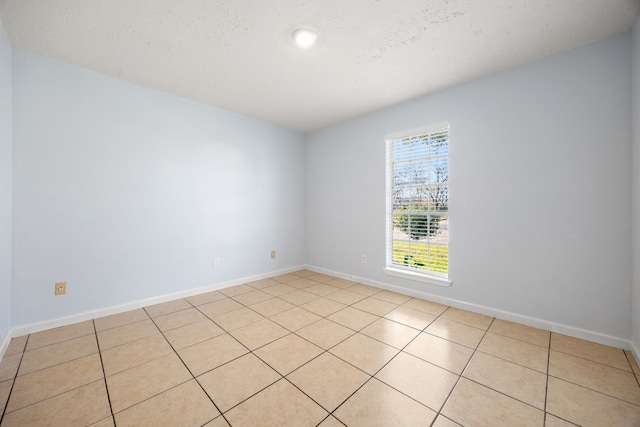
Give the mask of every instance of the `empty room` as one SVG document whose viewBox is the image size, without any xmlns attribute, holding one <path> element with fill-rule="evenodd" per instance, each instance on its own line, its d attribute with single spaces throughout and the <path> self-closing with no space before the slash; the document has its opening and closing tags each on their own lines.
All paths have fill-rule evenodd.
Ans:
<svg viewBox="0 0 640 427">
<path fill-rule="evenodd" d="M 0 0 L 0 426 L 210 426 L 346 426 L 511 427 L 640 426 L 640 124 L 640 0 L 408 0 L 278 1 L 222 0 Z"/>
</svg>

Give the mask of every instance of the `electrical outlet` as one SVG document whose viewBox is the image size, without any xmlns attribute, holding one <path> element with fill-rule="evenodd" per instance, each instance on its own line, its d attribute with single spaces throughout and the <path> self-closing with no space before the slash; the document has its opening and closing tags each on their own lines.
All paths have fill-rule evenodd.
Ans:
<svg viewBox="0 0 640 427">
<path fill-rule="evenodd" d="M 213 268 L 218 268 L 220 265 L 220 259 L 216 258 L 214 258 L 213 261 Z"/>
<path fill-rule="evenodd" d="M 273 250 L 271 252 L 271 259 L 275 259 L 276 257 L 276 252 L 277 251 Z"/>
<path fill-rule="evenodd" d="M 66 282 L 57 282 L 55 283 L 54 294 L 57 295 L 62 295 L 66 294 Z"/>
<path fill-rule="evenodd" d="M 367 257 L 366 255 L 362 255 L 361 258 L 361 263 L 363 264 L 367 264 Z"/>
</svg>

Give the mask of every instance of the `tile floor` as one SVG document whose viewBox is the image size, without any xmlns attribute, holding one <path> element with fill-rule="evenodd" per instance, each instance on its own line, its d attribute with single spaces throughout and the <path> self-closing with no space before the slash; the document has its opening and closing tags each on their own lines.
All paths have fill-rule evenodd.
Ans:
<svg viewBox="0 0 640 427">
<path fill-rule="evenodd" d="M 540 330 L 304 270 L 297 272 L 13 339 L 0 364 L 0 426 L 276 426 L 522 426 L 640 426 L 640 369 L 629 352 Z"/>
</svg>

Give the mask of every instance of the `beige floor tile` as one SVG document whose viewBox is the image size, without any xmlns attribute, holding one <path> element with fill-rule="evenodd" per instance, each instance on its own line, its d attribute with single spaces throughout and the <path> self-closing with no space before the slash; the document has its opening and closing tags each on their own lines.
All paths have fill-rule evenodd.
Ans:
<svg viewBox="0 0 640 427">
<path fill-rule="evenodd" d="M 262 291 L 272 295 L 275 296 L 281 296 L 298 290 L 297 288 L 290 286 L 287 285 L 283 283 L 279 283 L 279 284 L 265 288 L 262 289 Z"/>
<path fill-rule="evenodd" d="M 438 416 L 432 426 L 433 427 L 461 427 L 461 425 L 447 418 L 442 415 L 438 415 Z"/>
<path fill-rule="evenodd" d="M 346 308 L 335 313 L 327 317 L 329 319 L 335 322 L 354 330 L 358 331 L 377 320 L 379 317 L 352 307 L 346 307 Z"/>
<path fill-rule="evenodd" d="M 329 414 L 286 380 L 282 379 L 234 408 L 225 414 L 231 425 L 236 426 L 315 426 Z"/>
<path fill-rule="evenodd" d="M 304 278 L 300 277 L 302 278 L 295 279 L 288 282 L 287 283 L 288 286 L 291 286 L 296 288 L 302 290 L 307 288 L 318 284 L 318 282 Z"/>
<path fill-rule="evenodd" d="M 451 307 L 442 314 L 441 318 L 451 320 L 484 330 L 487 330 L 493 321 L 493 317 L 483 315 L 469 311 Z"/>
<path fill-rule="evenodd" d="M 279 380 L 282 376 L 252 354 L 248 354 L 204 374 L 197 379 L 209 396 L 223 413 L 235 406 L 246 399 Z"/>
<path fill-rule="evenodd" d="M 545 408 L 545 399 L 547 380 L 547 376 L 539 372 L 480 352 L 476 352 L 464 373 L 463 376 L 487 387 L 507 395 L 542 410 Z"/>
<path fill-rule="evenodd" d="M 296 306 L 295 308 L 278 314 L 271 317 L 272 320 L 291 331 L 296 331 L 321 319 L 322 317 Z"/>
<path fill-rule="evenodd" d="M 147 313 L 144 309 L 137 309 L 117 314 L 94 319 L 95 328 L 97 332 L 101 332 L 110 329 L 142 321 L 150 319 Z"/>
<path fill-rule="evenodd" d="M 288 334 L 290 332 L 268 319 L 265 318 L 261 320 L 232 331 L 229 333 L 250 350 L 254 350 L 280 338 Z"/>
<path fill-rule="evenodd" d="M 547 412 L 558 417 L 584 427 L 623 426 L 640 426 L 640 407 L 591 390 L 550 376 L 548 380 L 547 405 Z"/>
<path fill-rule="evenodd" d="M 95 423 L 90 425 L 89 427 L 115 427 L 115 423 L 113 419 L 113 415 L 108 417 Z"/>
<path fill-rule="evenodd" d="M 15 382 L 6 411 L 11 412 L 46 399 L 91 383 L 103 378 L 102 365 L 98 354 L 94 354 L 74 360 L 18 377 Z"/>
<path fill-rule="evenodd" d="M 15 378 L 17 374 L 21 359 L 22 359 L 23 355 L 22 353 L 18 353 L 13 355 L 3 357 L 0 361 L 0 381 L 6 381 Z"/>
<path fill-rule="evenodd" d="M 194 306 L 198 306 L 217 301 L 227 298 L 226 296 L 218 291 L 213 291 L 204 293 L 185 298 L 186 300 Z"/>
<path fill-rule="evenodd" d="M 245 284 L 241 284 L 243 285 L 238 285 L 222 289 L 218 291 L 228 297 L 233 297 L 246 293 L 256 290 L 252 287 Z"/>
<path fill-rule="evenodd" d="M 56 427 L 60 426 L 71 427 L 77 426 L 82 427 L 95 423 L 110 416 L 110 408 L 104 381 L 99 380 L 63 393 L 13 412 L 6 414 L 1 427 L 47 426 Z"/>
<path fill-rule="evenodd" d="M 282 295 L 278 298 L 295 305 L 301 305 L 315 300 L 321 298 L 317 295 L 303 290 L 296 290 L 296 291 Z"/>
<path fill-rule="evenodd" d="M 401 352 L 379 372 L 374 377 L 378 379 L 430 408 L 435 411 L 439 410 L 459 378 L 450 372 L 408 354 Z"/>
<path fill-rule="evenodd" d="M 22 375 L 59 364 L 65 362 L 93 354 L 98 352 L 98 348 L 95 334 L 92 334 L 81 337 L 39 348 L 25 352 L 20 364 L 19 375 Z"/>
<path fill-rule="evenodd" d="M 223 416 L 219 416 L 210 422 L 204 425 L 203 427 L 230 427 L 229 425 Z"/>
<path fill-rule="evenodd" d="M 542 347 L 504 336 L 495 334 L 488 332 L 479 346 L 477 350 L 497 357 L 535 370 L 547 374 L 548 350 Z"/>
<path fill-rule="evenodd" d="M 462 377 L 442 410 L 443 415 L 465 426 L 492 427 L 542 427 L 544 423 L 544 412 L 464 378 Z"/>
<path fill-rule="evenodd" d="M 290 273 L 292 274 L 301 277 L 308 277 L 318 273 L 313 271 L 305 269 L 303 269 Z"/>
<path fill-rule="evenodd" d="M 114 415 L 118 427 L 149 427 L 166 426 L 199 427 L 220 415 L 218 411 L 202 389 L 195 380 L 190 380 Z"/>
<path fill-rule="evenodd" d="M 482 339 L 486 331 L 457 322 L 442 318 L 438 318 L 425 329 L 425 332 L 471 348 L 476 348 Z"/>
<path fill-rule="evenodd" d="M 112 409 L 115 414 L 180 384 L 185 382 L 192 378 L 189 372 L 179 358 L 174 353 L 108 377 L 107 382 Z"/>
<path fill-rule="evenodd" d="M 256 289 L 261 289 L 279 284 L 280 282 L 267 278 L 268 279 L 263 279 L 251 282 L 246 285 L 248 285 Z"/>
<path fill-rule="evenodd" d="M 185 348 L 214 337 L 225 333 L 226 332 L 211 320 L 207 319 L 169 331 L 164 334 L 167 339 L 176 351 Z"/>
<path fill-rule="evenodd" d="M 332 286 L 342 289 L 346 289 L 357 284 L 357 282 L 352 281 L 345 279 L 340 278 L 336 278 L 326 282 L 326 283 Z"/>
<path fill-rule="evenodd" d="M 632 352 L 628 350 L 624 350 L 625 354 L 626 355 L 633 372 L 637 375 L 640 375 L 640 368 Z"/>
<path fill-rule="evenodd" d="M 4 357 L 24 352 L 29 335 L 23 335 L 25 336 L 16 337 L 12 338 L 6 350 L 5 349 Z"/>
<path fill-rule="evenodd" d="M 550 336 L 550 332 L 535 328 L 499 319 L 495 319 L 488 330 L 493 333 L 506 336 L 546 348 L 549 348 Z"/>
<path fill-rule="evenodd" d="M 7 403 L 11 389 L 13 385 L 13 380 L 8 380 L 6 381 L 0 382 L 0 414 L 2 414 L 3 413 Z"/>
<path fill-rule="evenodd" d="M 377 320 L 361 330 L 361 333 L 399 349 L 404 347 L 420 333 L 420 331 L 410 327 L 382 318 Z"/>
<path fill-rule="evenodd" d="M 328 411 L 333 411 L 356 390 L 371 377 L 329 353 L 324 353 L 287 376 L 286 378 Z"/>
<path fill-rule="evenodd" d="M 349 291 L 347 288 L 342 290 L 328 295 L 327 298 L 344 304 L 349 305 L 357 302 L 367 298 L 367 296 L 359 293 Z"/>
<path fill-rule="evenodd" d="M 247 353 L 248 350 L 228 334 L 224 334 L 202 342 L 193 346 L 178 351 L 178 353 L 193 375 L 198 376 L 206 372 Z"/>
<path fill-rule="evenodd" d="M 313 286 L 306 288 L 305 291 L 315 294 L 319 296 L 323 296 L 323 297 L 336 292 L 340 290 L 340 288 L 334 287 L 330 285 L 324 283 L 320 283 Z"/>
<path fill-rule="evenodd" d="M 336 279 L 336 277 L 320 273 L 315 273 L 307 276 L 308 279 L 323 283 L 329 282 L 335 279 Z"/>
<path fill-rule="evenodd" d="M 138 322 L 97 333 L 99 346 L 101 351 L 141 339 L 155 334 L 159 334 L 160 332 L 152 320 L 147 320 Z"/>
<path fill-rule="evenodd" d="M 255 304 L 251 305 L 250 308 L 255 311 L 266 317 L 270 317 L 274 315 L 291 309 L 296 306 L 279 298 L 274 298 Z"/>
<path fill-rule="evenodd" d="M 413 298 L 402 305 L 405 307 L 410 308 L 427 313 L 432 315 L 437 316 L 441 315 L 449 306 L 444 305 L 418 298 Z"/>
<path fill-rule="evenodd" d="M 358 293 L 367 296 L 371 296 L 378 293 L 382 291 L 382 289 L 358 283 L 357 284 L 348 288 L 347 289 L 352 292 Z"/>
<path fill-rule="evenodd" d="M 89 321 L 82 322 L 70 325 L 30 334 L 26 348 L 26 350 L 30 350 L 52 344 L 95 333 L 93 321 L 89 320 Z"/>
<path fill-rule="evenodd" d="M 384 317 L 390 320 L 421 330 L 425 328 L 437 318 L 430 314 L 402 306 L 401 306 L 384 315 Z"/>
<path fill-rule="evenodd" d="M 387 290 L 383 290 L 375 295 L 375 298 L 379 299 L 398 305 L 403 304 L 408 301 L 412 299 L 412 297 L 407 295 Z"/>
<path fill-rule="evenodd" d="M 558 351 L 575 356 L 620 369 L 630 371 L 631 369 L 623 350 L 563 335 L 551 333 L 551 350 Z"/>
<path fill-rule="evenodd" d="M 320 316 L 324 317 L 336 312 L 346 307 L 346 305 L 326 298 L 320 298 L 302 305 L 301 307 Z"/>
<path fill-rule="evenodd" d="M 201 312 L 210 318 L 233 311 L 243 308 L 243 305 L 234 300 L 230 298 L 227 298 L 220 300 L 209 303 L 204 304 L 197 307 Z"/>
<path fill-rule="evenodd" d="M 251 309 L 243 307 L 243 308 L 211 317 L 214 322 L 227 331 L 229 331 L 240 328 L 247 325 L 258 321 L 264 319 L 264 317 Z"/>
<path fill-rule="evenodd" d="M 154 322 L 161 331 L 164 332 L 206 319 L 206 316 L 196 309 L 194 308 L 187 309 L 160 316 L 154 318 Z"/>
<path fill-rule="evenodd" d="M 326 350 L 334 346 L 355 333 L 353 330 L 334 322 L 326 319 L 323 319 L 297 331 L 296 334 L 304 338 L 318 346 Z"/>
<path fill-rule="evenodd" d="M 160 334 L 155 334 L 145 338 L 120 346 L 112 348 L 102 352 L 102 360 L 104 372 L 108 376 L 121 372 L 167 355 L 173 353 L 173 350 L 164 337 Z"/>
<path fill-rule="evenodd" d="M 300 277 L 300 276 L 293 274 L 287 273 L 289 274 L 285 274 L 273 277 L 271 279 L 280 283 L 286 283 L 292 280 L 294 280 Z"/>
<path fill-rule="evenodd" d="M 383 316 L 398 307 L 398 305 L 371 297 L 370 297 L 353 304 L 354 308 L 379 316 Z"/>
<path fill-rule="evenodd" d="M 334 417 L 330 415 L 321 422 L 318 426 L 319 427 L 344 427 L 344 424 L 339 421 Z"/>
<path fill-rule="evenodd" d="M 150 306 L 144 307 L 145 310 L 151 318 L 167 314 L 186 309 L 193 307 L 187 300 L 183 299 L 178 299 L 176 300 L 170 301 L 163 303 L 157 304 Z"/>
<path fill-rule="evenodd" d="M 435 418 L 437 413 L 376 379 L 368 382 L 335 411 L 334 415 L 348 426 L 379 427 L 394 426 L 399 427 L 430 426 Z"/>
<path fill-rule="evenodd" d="M 357 333 L 329 350 L 332 354 L 344 360 L 371 375 L 373 375 L 380 369 L 399 352 L 399 350 L 368 337 L 359 333 Z"/>
<path fill-rule="evenodd" d="M 457 374 L 461 374 L 473 354 L 473 350 L 469 348 L 435 336 L 427 333 L 422 333 L 404 349 L 405 352 Z"/>
<path fill-rule="evenodd" d="M 286 375 L 322 353 L 323 349 L 294 334 L 290 334 L 255 351 L 254 353 L 282 375 Z"/>
<path fill-rule="evenodd" d="M 546 413 L 545 420 L 545 427 L 576 427 L 576 424 L 574 424 L 560 418 L 554 416 L 548 413 Z"/>
<path fill-rule="evenodd" d="M 254 304 L 273 298 L 273 296 L 267 293 L 263 292 L 259 290 L 256 290 L 239 295 L 233 297 L 233 299 L 242 304 L 246 306 Z"/>
<path fill-rule="evenodd" d="M 551 351 L 550 355 L 549 370 L 549 374 L 556 377 L 634 404 L 640 406 L 640 388 L 633 373 L 625 371 L 555 351 Z"/>
</svg>

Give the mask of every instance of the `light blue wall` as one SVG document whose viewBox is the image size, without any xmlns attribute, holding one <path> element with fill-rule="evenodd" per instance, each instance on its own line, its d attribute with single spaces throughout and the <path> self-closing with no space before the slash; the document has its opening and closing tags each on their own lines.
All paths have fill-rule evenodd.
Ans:
<svg viewBox="0 0 640 427">
<path fill-rule="evenodd" d="M 14 156 L 13 327 L 48 320 L 304 264 L 304 143 L 303 135 L 280 127 L 155 91 L 19 50 L 14 50 Z M 67 296 L 53 296 L 54 281 L 67 281 Z M 212 269 L 213 257 L 220 258 L 220 269 Z M 277 249 L 277 259 L 270 260 L 270 250 Z"/>
<path fill-rule="evenodd" d="M 408 102 L 313 133 L 307 137 L 307 260 L 309 265 L 487 307 L 624 340 L 631 338 L 631 116 L 631 36 L 627 33 Z M 383 275 L 385 256 L 385 134 L 445 121 L 450 122 L 450 275 L 454 285 L 444 288 Z M 362 253 L 369 257 L 366 266 L 360 263 Z"/>
<path fill-rule="evenodd" d="M 640 18 L 639 16 L 632 32 L 632 52 L 633 65 L 632 69 L 633 81 L 633 89 L 632 93 L 633 99 L 632 119 L 633 125 L 633 242 L 633 339 L 633 343 L 636 357 L 640 357 Z"/>
<path fill-rule="evenodd" d="M 3 27 L 0 20 L 0 347 L 11 326 L 11 274 L 12 228 L 12 113 L 11 48 L 9 44 Z"/>
</svg>

